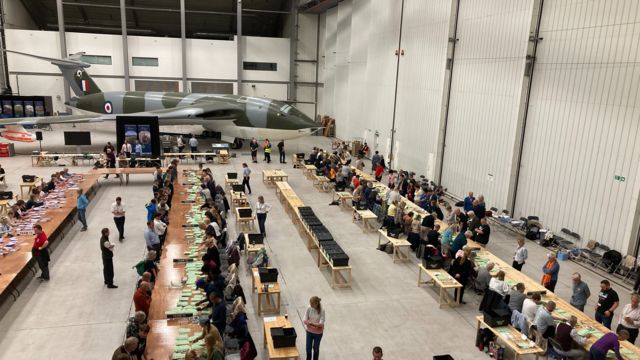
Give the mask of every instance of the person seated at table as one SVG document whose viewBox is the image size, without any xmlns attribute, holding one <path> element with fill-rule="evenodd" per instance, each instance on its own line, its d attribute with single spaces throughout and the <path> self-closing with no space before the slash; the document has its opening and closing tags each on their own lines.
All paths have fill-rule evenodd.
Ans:
<svg viewBox="0 0 640 360">
<path fill-rule="evenodd" d="M 355 174 L 353 174 L 351 178 L 351 181 L 349 186 L 351 190 L 354 190 L 358 188 L 360 184 L 360 176 Z"/>
<path fill-rule="evenodd" d="M 194 344 L 201 340 L 205 339 L 205 337 L 211 333 L 211 328 L 212 330 L 213 326 L 208 316 L 201 316 L 198 321 L 199 324 L 202 329 L 202 331 L 200 335 L 195 338 L 191 341 L 191 344 Z"/>
<path fill-rule="evenodd" d="M 206 202 L 213 199 L 212 195 L 210 191 L 207 187 L 206 184 L 202 183 L 200 186 L 200 190 L 199 190 L 198 194 L 201 195 L 204 201 L 205 202 Z"/>
<path fill-rule="evenodd" d="M 7 216 L 3 216 L 0 220 L 0 236 L 11 236 L 12 232 L 12 228 L 10 224 L 9 219 Z"/>
<path fill-rule="evenodd" d="M 395 201 L 388 205 L 385 219 L 384 220 L 382 226 L 383 227 L 387 228 L 394 225 L 397 209 L 398 203 L 399 202 Z"/>
<path fill-rule="evenodd" d="M 457 230 L 457 225 L 452 225 L 448 226 L 446 230 L 442 233 L 441 240 L 442 253 L 446 255 L 450 259 L 453 255 L 451 251 L 453 244 L 453 236 L 454 234 Z"/>
<path fill-rule="evenodd" d="M 352 204 L 353 206 L 357 206 L 357 204 L 363 201 L 364 197 L 365 184 L 361 183 L 360 183 L 358 187 L 356 187 L 352 194 L 353 198 L 352 199 Z"/>
<path fill-rule="evenodd" d="M 533 322 L 539 306 L 542 302 L 541 301 L 541 297 L 540 293 L 536 293 L 532 294 L 530 298 L 526 298 L 523 303 L 522 309 L 522 313 L 529 322 Z"/>
<path fill-rule="evenodd" d="M 516 310 L 522 314 L 523 301 L 527 298 L 525 292 L 524 294 L 525 289 L 525 285 L 522 283 L 517 283 L 511 290 L 509 294 L 509 299 L 508 306 L 511 311 Z"/>
<path fill-rule="evenodd" d="M 24 200 L 20 199 L 15 204 L 17 207 L 19 211 L 21 216 L 24 215 L 27 210 L 26 207 L 26 203 Z"/>
<path fill-rule="evenodd" d="M 28 210 L 32 208 L 42 207 L 44 204 L 45 203 L 39 200 L 39 196 L 34 194 L 31 194 L 28 201 L 25 204 L 25 208 Z"/>
<path fill-rule="evenodd" d="M 579 360 L 585 358 L 587 354 L 582 348 L 586 342 L 586 338 L 579 335 L 575 327 L 577 323 L 577 319 L 575 316 L 571 315 L 568 321 L 563 321 L 557 324 L 554 339 L 560 346 L 559 348 L 555 346 L 553 348 L 558 354 L 566 358 Z"/>
<path fill-rule="evenodd" d="M 140 326 L 137 334 L 135 336 L 138 340 L 138 346 L 134 353 L 137 359 L 143 359 L 146 350 L 147 340 L 148 335 L 150 331 L 150 324 L 144 324 Z"/>
<path fill-rule="evenodd" d="M 484 292 L 489 286 L 490 281 L 492 277 L 491 276 L 491 272 L 495 265 L 493 262 L 489 262 L 485 267 L 480 267 L 478 268 L 476 277 L 475 284 L 476 291 L 480 292 Z"/>
<path fill-rule="evenodd" d="M 150 250 L 147 254 L 144 264 L 144 272 L 149 272 L 151 275 L 149 281 L 150 285 L 151 284 L 155 283 L 155 280 L 158 274 L 159 269 L 158 268 L 155 262 L 155 261 L 157 254 L 155 250 Z"/>
<path fill-rule="evenodd" d="M 57 174 L 52 174 L 50 180 L 45 186 L 43 189 L 43 190 L 46 194 L 55 189 L 56 185 L 55 183 Z"/>
<path fill-rule="evenodd" d="M 506 284 L 505 279 L 505 272 L 501 270 L 497 272 L 496 276 L 490 279 L 489 285 L 489 289 L 503 296 L 503 297 L 507 295 L 509 291 L 509 286 Z"/>
<path fill-rule="evenodd" d="M 552 315 L 552 314 L 556 307 L 555 301 L 549 301 L 543 306 L 539 307 L 536 313 L 533 323 L 536 327 L 539 333 L 542 337 L 546 339 L 555 336 L 555 320 L 564 320 L 563 318 L 557 317 Z"/>
<path fill-rule="evenodd" d="M 136 287 L 136 289 L 139 288 L 142 282 L 151 282 L 150 280 L 152 275 L 151 272 L 149 272 L 145 271 L 137 282 Z"/>
<path fill-rule="evenodd" d="M 112 360 L 119 359 L 123 355 L 130 359 L 136 359 L 135 352 L 138 347 L 138 339 L 135 337 L 128 337 L 124 342 L 124 344 L 118 347 L 114 352 L 112 356 Z"/>
<path fill-rule="evenodd" d="M 14 204 L 15 205 L 12 205 L 8 212 L 8 216 L 10 226 L 15 226 L 20 219 L 22 215 L 22 213 L 18 205 Z"/>
<path fill-rule="evenodd" d="M 407 235 L 411 232 L 411 225 L 413 221 L 414 213 L 411 211 L 407 212 L 404 212 L 402 218 L 401 224 L 403 233 Z"/>
<path fill-rule="evenodd" d="M 71 178 L 74 175 L 70 173 L 68 168 L 66 166 L 60 173 L 60 174 L 64 180 Z"/>
<path fill-rule="evenodd" d="M 417 249 L 420 241 L 420 231 L 422 220 L 420 214 L 415 214 L 412 219 L 410 231 L 407 236 L 407 239 L 411 244 L 410 248 L 414 251 Z"/>
<path fill-rule="evenodd" d="M 219 330 L 214 329 L 205 337 L 205 347 L 207 354 L 205 360 L 224 360 L 224 344 Z"/>
<path fill-rule="evenodd" d="M 144 312 L 147 317 L 148 317 L 150 306 L 152 300 L 151 291 L 151 285 L 146 282 L 142 282 L 139 288 L 134 292 L 133 300 L 135 307 L 136 312 L 140 311 Z"/>
<path fill-rule="evenodd" d="M 230 336 L 236 338 L 245 338 L 249 333 L 247 322 L 247 316 L 244 304 L 241 300 L 240 302 L 233 311 L 231 315 L 231 321 L 229 324 L 233 330 L 229 333 Z"/>
<path fill-rule="evenodd" d="M 147 324 L 147 318 L 145 313 L 141 311 L 136 311 L 134 316 L 129 318 L 126 333 L 127 337 L 135 336 L 138 334 L 140 326 Z"/>
</svg>

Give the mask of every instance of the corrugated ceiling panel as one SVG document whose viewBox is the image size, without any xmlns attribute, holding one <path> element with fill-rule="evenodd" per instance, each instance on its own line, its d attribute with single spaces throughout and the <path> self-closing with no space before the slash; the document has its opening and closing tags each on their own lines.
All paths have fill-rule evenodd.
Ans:
<svg viewBox="0 0 640 360">
<path fill-rule="evenodd" d="M 516 216 L 536 214 L 546 225 L 556 232 L 565 227 L 579 233 L 586 240 L 593 239 L 625 254 L 629 248 L 633 217 L 636 207 L 640 184 L 639 175 L 640 150 L 639 129 L 638 89 L 640 82 L 640 55 L 638 51 L 640 40 L 640 3 L 633 0 L 607 1 L 603 0 L 583 1 L 547 0 L 544 4 L 540 36 L 545 39 L 539 45 L 535 67 L 516 204 Z M 614 176 L 623 176 L 625 181 L 616 180 Z"/>
<path fill-rule="evenodd" d="M 505 207 L 507 194 L 520 95 L 523 79 L 527 42 L 532 11 L 532 0 L 523 1 L 503 0 L 464 0 L 460 2 L 457 42 L 453 74 L 444 159 L 442 184 L 455 194 L 461 196 L 470 190 L 484 195 L 488 206 Z"/>
</svg>

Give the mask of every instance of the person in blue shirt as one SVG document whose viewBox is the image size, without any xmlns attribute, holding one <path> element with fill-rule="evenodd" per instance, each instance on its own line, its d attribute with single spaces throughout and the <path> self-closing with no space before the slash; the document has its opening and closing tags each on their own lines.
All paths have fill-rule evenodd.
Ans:
<svg viewBox="0 0 640 360">
<path fill-rule="evenodd" d="M 154 225 L 155 225 L 153 220 L 147 222 L 147 227 L 144 232 L 144 237 L 147 248 L 150 252 L 152 250 L 156 252 L 155 261 L 159 261 L 161 254 L 162 249 L 162 245 L 160 239 L 158 235 L 155 231 Z"/>
<path fill-rule="evenodd" d="M 467 244 L 467 240 L 471 238 L 474 234 L 470 231 L 468 231 L 464 232 L 460 231 L 454 240 L 451 248 L 452 256 L 455 257 L 455 254 L 460 250 Z"/>
<path fill-rule="evenodd" d="M 221 334 L 225 333 L 227 315 L 227 311 L 226 306 L 224 300 L 220 294 L 214 291 L 210 296 L 210 298 L 212 301 L 212 305 L 213 309 L 211 315 L 211 321 Z"/>
<path fill-rule="evenodd" d="M 78 219 L 82 225 L 82 227 L 80 231 L 86 231 L 87 229 L 86 214 L 86 209 L 89 203 L 89 201 L 85 194 L 83 194 L 83 191 L 80 187 L 77 191 L 78 195 L 77 202 L 77 207 Z"/>
<path fill-rule="evenodd" d="M 469 192 L 467 197 L 464 198 L 464 202 L 463 206 L 465 213 L 469 211 L 473 210 L 473 203 L 475 199 L 473 192 Z"/>
<path fill-rule="evenodd" d="M 146 206 L 147 212 L 147 221 L 153 221 L 155 214 L 157 210 L 157 201 L 154 197 Z"/>
</svg>

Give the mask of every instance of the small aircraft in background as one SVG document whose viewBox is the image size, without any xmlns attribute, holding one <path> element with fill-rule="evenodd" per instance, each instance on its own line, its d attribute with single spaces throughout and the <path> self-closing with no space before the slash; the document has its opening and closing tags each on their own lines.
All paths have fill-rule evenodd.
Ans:
<svg viewBox="0 0 640 360">
<path fill-rule="evenodd" d="M 80 61 L 81 57 L 85 53 L 76 53 L 65 59 L 50 58 L 8 50 L 4 50 L 10 53 L 32 57 L 51 62 L 59 68 L 76 96 L 66 104 L 82 114 L 37 117 L 0 119 L 0 124 L 5 126 L 0 135 L 8 140 L 31 142 L 35 141 L 35 135 L 27 131 L 23 125 L 30 124 L 67 124 L 115 121 L 117 116 L 149 116 L 158 117 L 159 125 L 200 125 L 211 131 L 220 132 L 223 141 L 233 142 L 237 139 L 292 139 L 308 135 L 322 128 L 317 123 L 293 106 L 285 102 L 266 98 L 223 94 L 129 91 L 102 91 L 85 70 L 90 64 Z"/>
</svg>

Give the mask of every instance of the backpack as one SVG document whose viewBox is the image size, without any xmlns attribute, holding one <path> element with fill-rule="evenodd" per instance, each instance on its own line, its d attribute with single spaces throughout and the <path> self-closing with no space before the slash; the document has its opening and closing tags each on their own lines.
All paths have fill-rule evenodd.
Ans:
<svg viewBox="0 0 640 360">
<path fill-rule="evenodd" d="M 142 260 L 132 267 L 133 269 L 134 267 L 139 276 L 141 276 L 144 274 L 145 270 L 145 262 L 146 261 Z"/>
</svg>

